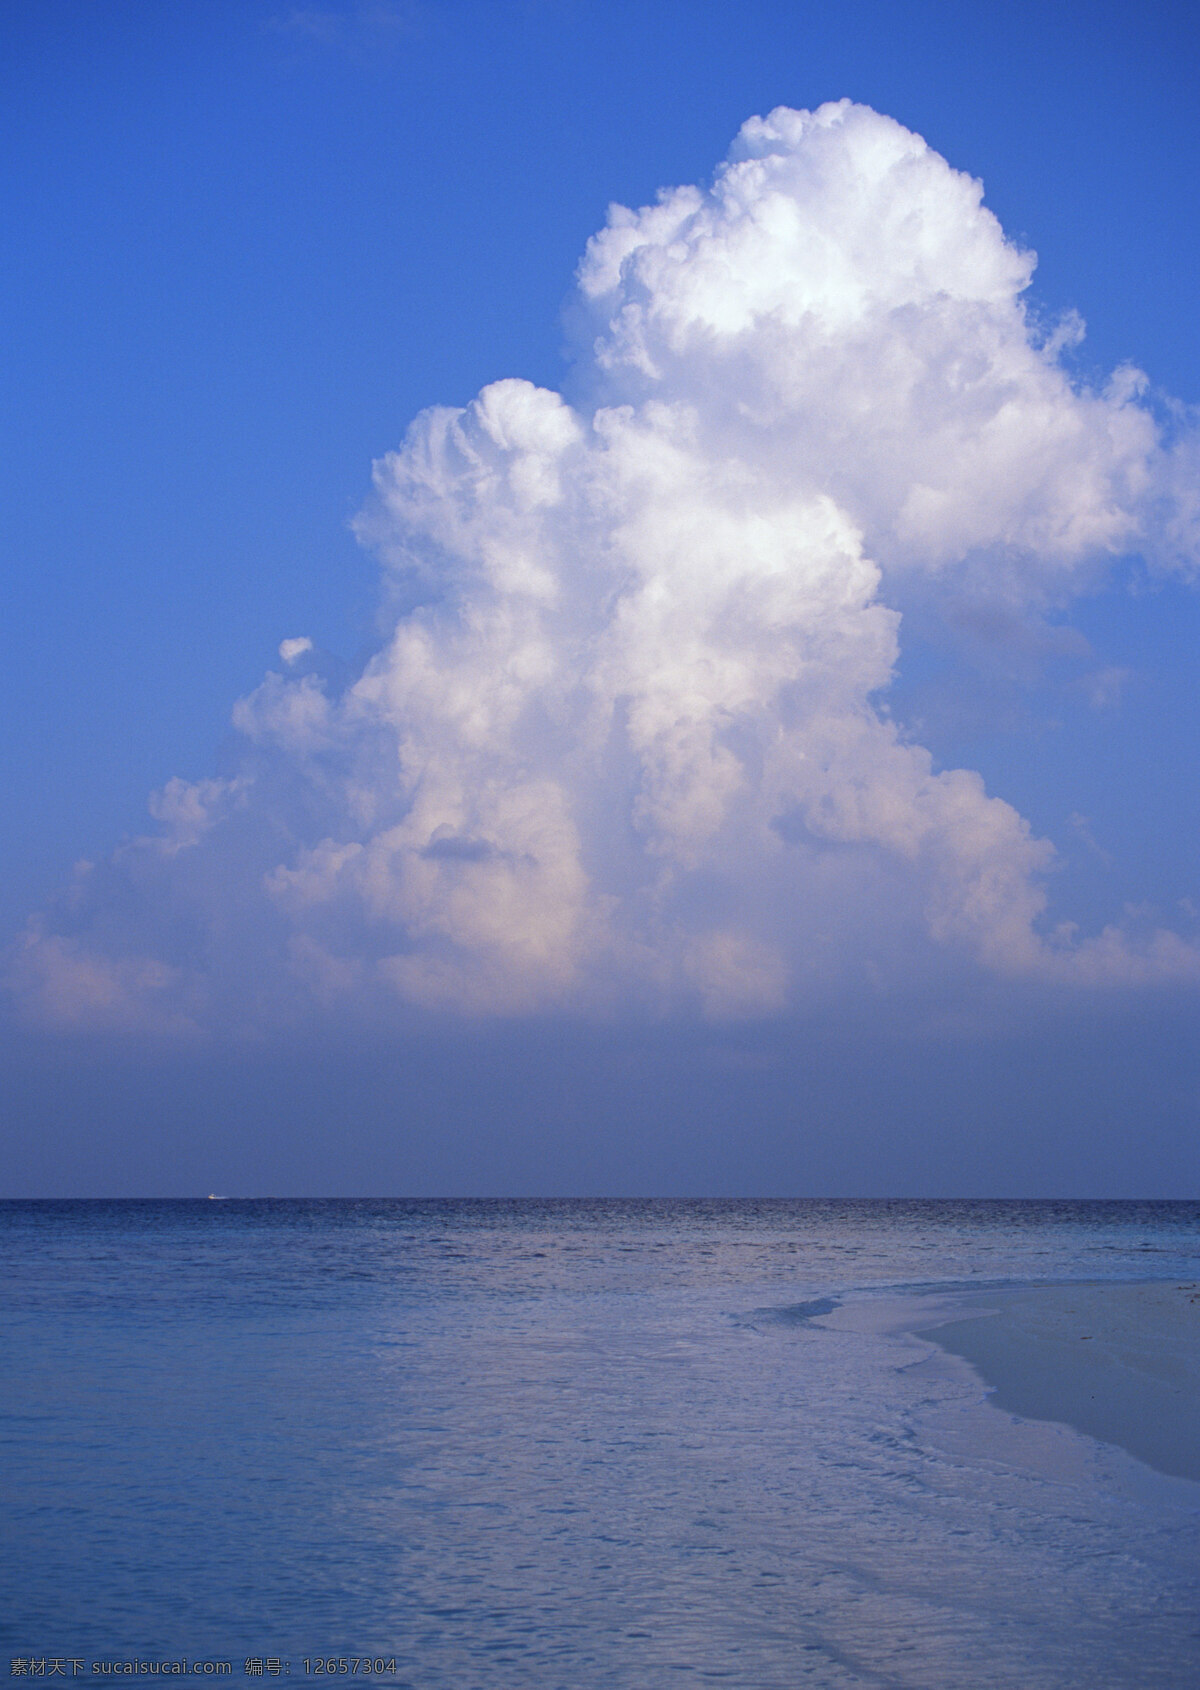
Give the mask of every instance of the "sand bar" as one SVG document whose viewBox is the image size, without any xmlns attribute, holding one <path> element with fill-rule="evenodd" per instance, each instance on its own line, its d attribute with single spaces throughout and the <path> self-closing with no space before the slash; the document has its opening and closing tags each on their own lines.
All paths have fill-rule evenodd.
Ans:
<svg viewBox="0 0 1200 1690">
<path fill-rule="evenodd" d="M 1200 1482 L 1200 1282 L 1092 1283 L 1039 1286 L 992 1293 L 917 1333 L 970 1363 L 991 1389 L 995 1407 L 1025 1418 L 1063 1423 L 1089 1436 L 1118 1446 L 1159 1472 Z"/>
</svg>

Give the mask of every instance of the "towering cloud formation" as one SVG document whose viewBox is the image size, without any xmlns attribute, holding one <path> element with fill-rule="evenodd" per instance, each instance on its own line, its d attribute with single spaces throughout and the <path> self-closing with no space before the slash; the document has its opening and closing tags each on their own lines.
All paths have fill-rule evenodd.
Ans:
<svg viewBox="0 0 1200 1690">
<path fill-rule="evenodd" d="M 579 270 L 584 407 L 518 379 L 494 383 L 463 410 L 431 409 L 375 470 L 376 493 L 358 532 L 380 554 L 397 612 L 382 651 L 335 697 L 322 683 L 309 640 L 284 640 L 281 668 L 234 711 L 246 752 L 236 779 L 170 785 L 153 805 L 162 830 L 83 874 L 55 912 L 31 925 L 15 973 L 32 1011 L 68 1023 L 165 1027 L 291 1017 L 304 1001 L 416 1005 L 469 1014 L 680 1008 L 716 1018 L 766 1015 L 949 947 L 993 972 L 1085 983 L 1200 976 L 1200 954 L 1176 935 L 1041 933 L 1050 847 L 972 771 L 938 772 L 880 707 L 895 668 L 905 595 L 981 600 L 1027 615 L 1091 584 L 1113 556 L 1138 549 L 1168 562 L 1192 555 L 1182 460 L 1165 451 L 1132 371 L 1097 393 L 1073 386 L 1058 358 L 1075 325 L 1039 342 L 1021 302 L 1034 260 L 1008 243 L 974 183 L 893 121 L 844 102 L 747 122 L 711 190 L 679 188 L 637 213 L 615 207 Z"/>
</svg>

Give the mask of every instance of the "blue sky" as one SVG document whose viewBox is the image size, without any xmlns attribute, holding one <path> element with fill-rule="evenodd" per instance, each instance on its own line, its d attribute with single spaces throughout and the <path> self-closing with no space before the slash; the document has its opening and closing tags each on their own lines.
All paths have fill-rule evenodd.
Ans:
<svg viewBox="0 0 1200 1690">
<path fill-rule="evenodd" d="M 1150 408 L 1200 398 L 1200 341 L 1194 315 L 1197 48 L 1185 7 L 1082 5 L 531 4 L 10 5 L 3 20 L 7 355 L 4 541 L 10 590 L 4 782 L 10 805 L 0 909 L 6 939 L 65 885 L 78 858 L 103 862 L 124 839 L 150 831 L 146 796 L 171 780 L 232 776 L 239 762 L 229 713 L 278 663 L 279 640 L 303 634 L 354 672 L 380 643 L 377 564 L 349 530 L 370 491 L 370 468 L 427 405 L 465 406 L 485 384 L 513 376 L 572 393 L 562 313 L 582 251 L 612 202 L 643 207 L 665 186 L 707 182 L 747 117 L 849 97 L 915 131 L 956 170 L 978 177 L 1008 239 L 1039 254 L 1031 295 L 1046 323 L 1077 309 L 1088 334 L 1063 360 L 1076 382 L 1094 385 L 1127 361 L 1147 372 Z M 513 1121 L 536 1075 L 557 1189 L 736 1189 L 741 1166 L 755 1189 L 866 1189 L 872 1155 L 846 1123 L 878 1116 L 888 1189 L 1194 1191 L 1200 1079 L 1193 1060 L 1195 988 L 1167 978 L 1105 995 L 993 984 L 957 962 L 925 999 L 778 1012 L 734 1029 L 672 1007 L 669 1033 L 623 1029 L 607 1046 L 585 1019 L 546 1027 L 544 1002 L 516 1021 L 360 1030 L 349 1106 L 343 1040 L 314 1079 L 278 1028 L 231 1056 L 227 1035 L 184 1055 L 110 1029 L 9 1031 L 18 1189 L 172 1190 L 172 1179 L 288 1190 L 299 1151 L 271 1115 L 273 1094 L 304 1115 L 304 1189 L 529 1189 L 548 1158 Z M 888 708 L 943 769 L 970 768 L 1058 848 L 1053 913 L 1093 934 L 1132 904 L 1141 922 L 1177 928 L 1180 899 L 1196 898 L 1198 597 L 1182 571 L 1153 573 L 1134 549 L 1014 632 L 910 596 Z M 603 1109 L 663 1123 L 653 1150 L 614 1135 Z M 720 1104 L 689 1095 L 697 1050 L 720 1069 Z M 205 1099 L 245 1130 L 208 1156 Z M 193 1115 L 161 1106 L 186 1072 Z M 116 893 L 102 915 L 108 935 L 126 919 Z M 1134 1109 L 1151 1125 L 1149 1149 L 1129 1128 Z M 1036 1151 L 1018 1115 L 1051 1134 Z M 947 1001 L 972 1011 L 948 1033 Z M 1097 1117 L 1096 1064 L 1110 1071 Z M 570 1102 L 573 1074 L 596 1104 Z"/>
</svg>

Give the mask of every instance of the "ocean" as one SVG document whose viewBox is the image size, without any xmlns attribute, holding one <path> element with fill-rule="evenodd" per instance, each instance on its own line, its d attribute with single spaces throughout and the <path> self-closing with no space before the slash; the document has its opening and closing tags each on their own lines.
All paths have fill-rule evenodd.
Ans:
<svg viewBox="0 0 1200 1690">
<path fill-rule="evenodd" d="M 740 1690 L 1194 1690 L 1200 1683 L 1200 1482 L 1154 1471 L 1114 1444 L 997 1408 L 967 1361 L 923 1337 L 960 1300 L 1065 1283 L 1099 1287 L 1200 1277 L 1200 1203 L 745 1201 L 233 1201 L 11 1202 L 0 1205 L 3 1276 L 3 1670 L 12 1676 L 285 1678 L 368 1677 L 413 1690 L 643 1690 L 713 1684 Z"/>
</svg>

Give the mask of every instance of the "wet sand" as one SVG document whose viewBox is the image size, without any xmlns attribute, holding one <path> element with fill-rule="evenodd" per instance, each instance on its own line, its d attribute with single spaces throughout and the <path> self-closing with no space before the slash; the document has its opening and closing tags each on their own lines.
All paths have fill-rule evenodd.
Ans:
<svg viewBox="0 0 1200 1690">
<path fill-rule="evenodd" d="M 922 1328 L 917 1335 L 968 1361 L 991 1389 L 990 1401 L 998 1408 L 1025 1418 L 1063 1423 L 1091 1437 L 1115 1445 L 1161 1473 L 1200 1482 L 1200 1282 L 1130 1283 L 1091 1282 L 1069 1286 L 1046 1286 L 989 1294 L 968 1310 Z"/>
</svg>

